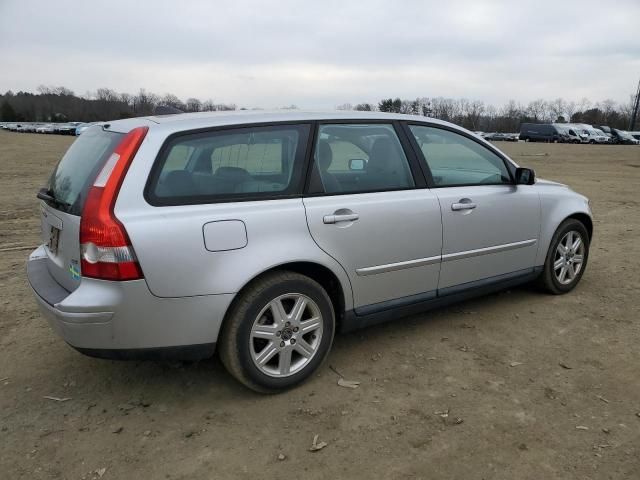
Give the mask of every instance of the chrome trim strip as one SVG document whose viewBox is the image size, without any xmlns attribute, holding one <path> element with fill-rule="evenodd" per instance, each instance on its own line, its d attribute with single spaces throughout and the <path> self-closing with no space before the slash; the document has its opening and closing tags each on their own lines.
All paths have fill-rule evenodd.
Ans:
<svg viewBox="0 0 640 480">
<path fill-rule="evenodd" d="M 528 240 L 499 245 L 477 249 L 466 251 L 447 254 L 440 256 L 436 256 L 405 261 L 382 265 L 358 268 L 356 272 L 358 276 L 366 276 L 429 265 L 437 263 L 467 258 L 517 249 L 535 245 L 537 242 L 537 238 Z"/>
<path fill-rule="evenodd" d="M 528 240 L 493 246 L 489 247 L 454 253 L 446 254 L 442 256 L 442 262 L 462 259 L 489 254 L 511 250 L 531 246 L 537 244 L 537 238 Z"/>
<path fill-rule="evenodd" d="M 439 263 L 441 260 L 441 256 L 434 256 L 432 257 L 422 258 L 400 262 L 382 265 L 360 268 L 356 269 L 357 276 L 365 276 L 372 275 L 394 271 Z"/>
</svg>

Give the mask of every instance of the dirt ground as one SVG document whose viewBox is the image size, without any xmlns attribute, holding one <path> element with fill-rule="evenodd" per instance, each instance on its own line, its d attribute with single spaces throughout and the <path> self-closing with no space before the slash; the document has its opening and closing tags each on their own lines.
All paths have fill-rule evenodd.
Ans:
<svg viewBox="0 0 640 480">
<path fill-rule="evenodd" d="M 591 198 L 595 216 L 595 234 L 588 267 L 580 285 L 567 296 L 552 296 L 524 287 L 370 329 L 338 336 L 327 362 L 312 380 L 291 392 L 263 397 L 244 389 L 226 373 L 217 359 L 194 364 L 104 361 L 81 356 L 53 334 L 39 314 L 24 276 L 28 248 L 39 244 L 39 226 L 35 194 L 73 138 L 0 132 L 0 455 L 0 478 L 128 479 L 275 478 L 546 479 L 640 479 L 640 241 L 640 147 L 508 143 L 498 144 L 521 165 L 535 168 L 540 177 L 562 181 Z M 356 390 L 340 387 L 332 367 L 348 379 L 362 382 Z M 315 434 L 329 445 L 317 452 L 309 452 Z M 44 397 L 69 398 L 62 402 Z"/>
</svg>

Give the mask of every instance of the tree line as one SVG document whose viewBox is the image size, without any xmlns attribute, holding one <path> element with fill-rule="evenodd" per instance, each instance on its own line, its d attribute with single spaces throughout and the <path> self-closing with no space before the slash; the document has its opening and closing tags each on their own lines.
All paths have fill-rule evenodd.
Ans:
<svg viewBox="0 0 640 480">
<path fill-rule="evenodd" d="M 525 104 L 510 100 L 503 105 L 498 107 L 479 100 L 474 100 L 437 97 L 420 97 L 413 100 L 403 100 L 399 98 L 386 98 L 377 103 L 344 104 L 337 107 L 342 110 L 377 111 L 426 116 L 454 123 L 470 130 L 492 132 L 518 132 L 522 123 L 581 123 L 595 125 L 607 125 L 615 128 L 626 129 L 633 113 L 634 97 L 630 95 L 629 103 L 619 104 L 610 99 L 592 103 L 587 97 L 577 101 L 560 98 L 553 100 L 538 99 Z"/>
<path fill-rule="evenodd" d="M 142 89 L 136 94 L 120 93 L 108 88 L 100 88 L 96 91 L 80 96 L 65 87 L 57 87 L 39 86 L 36 93 L 22 91 L 15 93 L 9 91 L 0 96 L 0 120 L 5 121 L 63 122 L 68 121 L 78 121 L 89 122 L 152 115 L 157 105 L 171 106 L 186 112 L 229 110 L 236 110 L 236 104 L 216 103 L 211 99 L 204 101 L 194 98 L 189 98 L 183 101 L 173 94 L 158 95 Z"/>
<path fill-rule="evenodd" d="M 504 132 L 517 132 L 523 122 L 540 123 L 566 122 L 605 125 L 623 129 L 627 128 L 633 111 L 633 95 L 627 103 L 617 103 L 609 99 L 597 102 L 593 102 L 586 98 L 576 101 L 559 98 L 552 100 L 538 99 L 525 104 L 511 100 L 498 107 L 479 100 L 470 100 L 465 98 L 421 97 L 411 100 L 396 98 L 381 99 L 378 103 L 342 104 L 336 108 L 343 110 L 376 111 L 421 115 L 448 121 L 472 130 Z M 141 88 L 137 94 L 120 93 L 108 88 L 102 88 L 81 96 L 64 87 L 39 86 L 36 93 L 9 91 L 0 96 L 0 121 L 81 121 L 88 122 L 151 115 L 158 105 L 167 105 L 186 112 L 237 110 L 237 105 L 230 103 L 217 103 L 210 99 L 203 101 L 194 97 L 183 100 L 173 94 L 158 95 Z M 295 109 L 295 105 L 282 108 Z"/>
</svg>

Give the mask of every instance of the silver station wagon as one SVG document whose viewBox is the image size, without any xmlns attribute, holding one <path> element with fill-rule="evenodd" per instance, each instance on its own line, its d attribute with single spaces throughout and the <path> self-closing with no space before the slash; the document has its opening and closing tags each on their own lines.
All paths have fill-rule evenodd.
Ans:
<svg viewBox="0 0 640 480">
<path fill-rule="evenodd" d="M 43 244 L 30 255 L 27 265 L 28 278 L 42 312 L 56 332 L 72 347 L 90 356 L 109 358 L 206 358 L 217 350 L 228 371 L 249 388 L 266 393 L 286 389 L 308 378 L 327 356 L 336 331 L 355 329 L 533 280 L 555 295 L 573 290 L 586 269 L 593 224 L 588 200 L 562 184 L 536 179 L 532 169 L 522 168 L 488 142 L 455 125 L 423 117 L 378 113 L 235 112 L 168 115 L 121 120 L 91 126 L 72 144 L 39 194 Z"/>
</svg>

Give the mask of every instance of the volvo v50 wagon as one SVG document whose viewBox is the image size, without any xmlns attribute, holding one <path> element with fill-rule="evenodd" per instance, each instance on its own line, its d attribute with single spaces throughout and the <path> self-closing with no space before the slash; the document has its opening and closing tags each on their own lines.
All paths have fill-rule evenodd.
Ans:
<svg viewBox="0 0 640 480">
<path fill-rule="evenodd" d="M 536 179 L 533 170 L 520 167 L 490 143 L 455 125 L 422 117 L 376 113 L 278 113 L 184 114 L 120 120 L 89 127 L 72 145 L 55 168 L 46 186 L 39 193 L 43 244 L 28 257 L 27 275 L 43 315 L 68 344 L 86 355 L 108 358 L 205 358 L 217 351 L 230 373 L 253 390 L 270 392 L 286 389 L 308 378 L 328 355 L 336 330 L 349 330 L 419 312 L 435 306 L 535 280 L 554 295 L 572 291 L 585 271 L 593 226 L 588 200 L 562 184 Z"/>
</svg>

